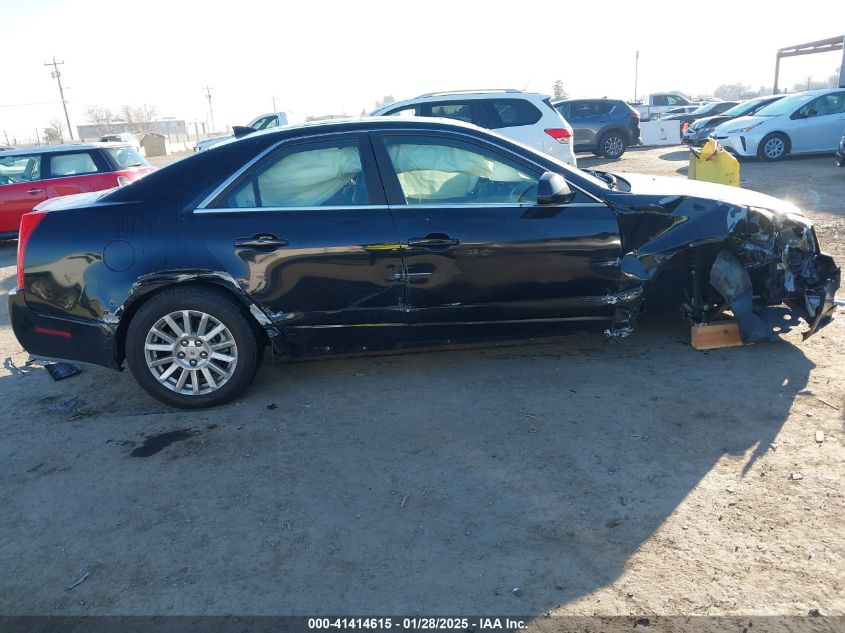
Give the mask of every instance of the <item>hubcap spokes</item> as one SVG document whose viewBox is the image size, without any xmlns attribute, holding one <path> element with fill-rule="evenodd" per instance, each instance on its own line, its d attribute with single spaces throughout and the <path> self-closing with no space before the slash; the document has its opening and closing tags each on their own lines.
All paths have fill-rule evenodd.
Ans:
<svg viewBox="0 0 845 633">
<path fill-rule="evenodd" d="M 784 148 L 783 142 L 779 139 L 771 139 L 766 145 L 765 149 L 765 153 L 771 158 L 776 158 L 780 156 L 783 152 Z"/>
<path fill-rule="evenodd" d="M 203 395 L 219 389 L 231 378 L 238 361 L 237 346 L 229 329 L 215 317 L 200 311 L 182 310 L 165 315 L 151 328 L 146 337 L 144 353 L 147 365 L 154 377 L 169 390 L 185 395 Z"/>
<path fill-rule="evenodd" d="M 606 150 L 609 155 L 615 156 L 621 153 L 622 149 L 622 139 L 615 137 L 611 137 L 606 143 Z"/>
</svg>

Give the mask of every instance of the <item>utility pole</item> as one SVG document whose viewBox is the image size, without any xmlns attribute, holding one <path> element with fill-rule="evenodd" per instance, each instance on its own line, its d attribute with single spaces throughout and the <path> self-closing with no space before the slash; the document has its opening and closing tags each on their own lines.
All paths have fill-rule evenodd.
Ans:
<svg viewBox="0 0 845 633">
<path fill-rule="evenodd" d="M 215 132 L 216 128 L 214 121 L 212 101 L 211 90 L 213 89 L 207 86 L 201 89 L 205 90 L 209 108 L 211 120 L 211 128 L 212 128 L 211 132 Z"/>
<path fill-rule="evenodd" d="M 66 101 L 64 97 L 63 88 L 61 80 L 61 73 L 58 68 L 59 65 L 63 65 L 64 61 L 58 62 L 56 60 L 54 55 L 52 62 L 44 63 L 45 66 L 53 66 L 52 77 L 57 80 L 62 104 L 63 107 L 69 134 L 71 140 L 74 139 L 73 133 L 70 122 L 67 109 Z"/>
<path fill-rule="evenodd" d="M 633 100 L 637 102 L 638 86 L 638 67 L 639 49 L 635 53 L 635 74 L 634 95 Z"/>
<path fill-rule="evenodd" d="M 272 96 L 273 110 L 275 113 L 276 109 L 276 100 L 275 96 Z"/>
</svg>

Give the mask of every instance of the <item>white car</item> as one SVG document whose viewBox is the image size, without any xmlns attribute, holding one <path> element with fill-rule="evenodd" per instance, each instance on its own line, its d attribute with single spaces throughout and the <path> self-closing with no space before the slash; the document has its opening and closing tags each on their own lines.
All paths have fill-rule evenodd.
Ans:
<svg viewBox="0 0 845 633">
<path fill-rule="evenodd" d="M 541 151 L 572 166 L 577 166 L 573 146 L 573 132 L 571 127 L 552 105 L 550 96 L 510 89 L 428 93 L 408 100 L 388 104 L 373 111 L 371 116 L 419 116 L 449 118 L 464 121 L 488 129 Z"/>
<path fill-rule="evenodd" d="M 128 143 L 138 151 L 140 151 L 141 147 L 140 142 L 134 134 L 126 132 L 121 133 L 114 133 L 106 134 L 100 137 L 99 142 L 109 142 Z"/>
<path fill-rule="evenodd" d="M 777 161 L 790 154 L 825 153 L 834 153 L 845 126 L 845 88 L 808 91 L 787 96 L 758 111 L 755 115 L 737 118 L 724 123 L 715 128 L 712 135 L 729 151 L 743 157 L 756 156 L 765 161 Z"/>
<path fill-rule="evenodd" d="M 284 126 L 288 124 L 287 112 L 274 112 L 261 115 L 252 120 L 246 127 L 256 130 L 261 130 Z M 206 139 L 197 142 L 194 148 L 194 152 L 199 152 L 204 151 L 234 137 L 230 135 L 223 136 Z"/>
</svg>

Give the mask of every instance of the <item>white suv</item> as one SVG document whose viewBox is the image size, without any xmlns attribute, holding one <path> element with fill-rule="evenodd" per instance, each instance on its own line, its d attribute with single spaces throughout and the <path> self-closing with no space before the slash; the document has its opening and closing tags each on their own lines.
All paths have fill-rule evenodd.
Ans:
<svg viewBox="0 0 845 633">
<path fill-rule="evenodd" d="M 412 99 L 388 104 L 373 111 L 371 116 L 418 116 L 450 118 L 467 122 L 493 131 L 544 152 L 574 167 L 576 163 L 572 142 L 573 136 L 572 128 L 551 104 L 550 96 L 510 89 L 428 93 Z"/>
</svg>

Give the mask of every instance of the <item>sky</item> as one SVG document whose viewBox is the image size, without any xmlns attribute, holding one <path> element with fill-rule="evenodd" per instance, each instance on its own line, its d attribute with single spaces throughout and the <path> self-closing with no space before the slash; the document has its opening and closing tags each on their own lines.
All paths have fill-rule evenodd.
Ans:
<svg viewBox="0 0 845 633">
<path fill-rule="evenodd" d="M 202 122 L 210 120 L 204 86 L 210 85 L 216 128 L 246 124 L 257 115 L 277 109 L 288 111 L 293 122 L 311 115 L 338 114 L 358 115 L 387 94 L 401 100 L 431 91 L 486 88 L 515 88 L 551 94 L 554 81 L 560 79 L 570 97 L 606 96 L 633 99 L 635 51 L 640 51 L 638 93 L 679 89 L 694 96 L 711 94 L 719 84 L 743 82 L 755 88 L 772 85 L 777 48 L 845 34 L 845 0 L 815 0 L 792 12 L 761 2 L 707 3 L 700 13 L 697 3 L 652 3 L 610 0 L 578 4 L 561 0 L 429 0 L 425 3 L 401 1 L 266 0 L 143 0 L 137 3 L 108 0 L 0 0 L 0 34 L 4 50 L 0 88 L 0 133 L 21 144 L 34 139 L 36 130 L 63 116 L 57 85 L 45 63 L 54 55 L 60 62 L 72 126 L 84 123 L 88 106 L 154 105 L 160 115 Z M 784 59 L 781 65 L 781 86 L 788 87 L 809 77 L 827 79 L 841 63 L 841 52 Z"/>
</svg>

